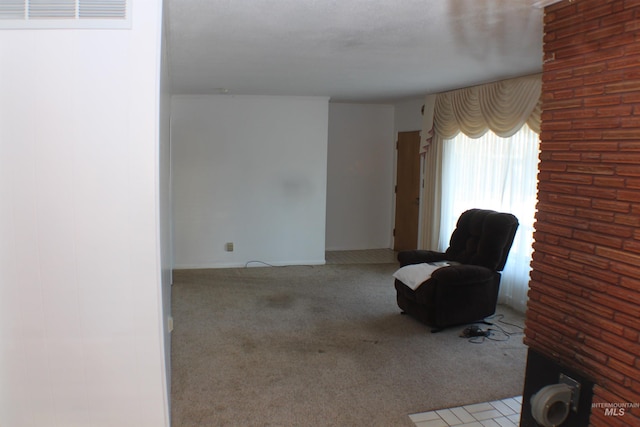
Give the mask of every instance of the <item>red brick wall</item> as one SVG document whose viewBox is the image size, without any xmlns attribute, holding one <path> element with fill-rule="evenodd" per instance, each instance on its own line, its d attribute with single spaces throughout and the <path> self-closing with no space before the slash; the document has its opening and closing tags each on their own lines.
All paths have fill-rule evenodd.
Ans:
<svg viewBox="0 0 640 427">
<path fill-rule="evenodd" d="M 525 336 L 525 344 L 595 380 L 594 403 L 640 403 L 640 0 L 564 0 L 546 8 L 544 29 L 543 105 L 539 183 L 539 199 Z M 591 426 L 640 425 L 640 408 L 626 408 L 624 414 L 606 415 L 604 408 L 592 408 Z"/>
</svg>

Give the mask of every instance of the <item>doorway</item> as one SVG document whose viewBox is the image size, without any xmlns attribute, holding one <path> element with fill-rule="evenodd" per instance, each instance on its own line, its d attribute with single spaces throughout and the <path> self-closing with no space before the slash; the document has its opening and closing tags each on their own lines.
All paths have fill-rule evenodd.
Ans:
<svg viewBox="0 0 640 427">
<path fill-rule="evenodd" d="M 419 152 L 420 140 L 420 131 L 398 132 L 397 150 L 396 181 L 395 193 L 396 193 L 394 234 L 394 250 L 397 251 L 417 249 L 420 199 L 420 156 Z"/>
</svg>

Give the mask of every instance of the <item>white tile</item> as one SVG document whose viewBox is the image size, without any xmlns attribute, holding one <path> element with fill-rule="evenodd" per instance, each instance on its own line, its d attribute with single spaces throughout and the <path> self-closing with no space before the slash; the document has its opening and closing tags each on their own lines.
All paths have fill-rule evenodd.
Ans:
<svg viewBox="0 0 640 427">
<path fill-rule="evenodd" d="M 469 412 L 470 413 L 482 412 L 492 410 L 494 409 L 490 404 L 485 402 L 486 403 L 481 403 L 463 406 L 463 408 Z"/>
<path fill-rule="evenodd" d="M 517 414 L 506 417 L 509 419 L 517 425 L 519 424 L 520 420 L 520 414 Z"/>
<path fill-rule="evenodd" d="M 417 427 L 449 427 L 449 426 L 444 420 L 440 419 L 436 419 L 436 420 L 423 421 L 416 423 L 415 423 Z"/>
<path fill-rule="evenodd" d="M 455 407 L 457 408 L 452 408 L 451 411 L 464 423 L 472 422 L 476 421 L 474 417 L 467 411 L 462 407 Z"/>
<path fill-rule="evenodd" d="M 443 420 L 447 422 L 449 426 L 452 426 L 462 424 L 462 422 L 452 411 L 448 409 L 443 409 L 445 410 L 440 410 L 436 411 L 436 412 Z"/>
<path fill-rule="evenodd" d="M 492 409 L 490 410 L 473 413 L 473 416 L 479 421 L 485 420 L 493 418 L 501 417 L 502 415 L 498 410 Z"/>
<path fill-rule="evenodd" d="M 424 421 L 428 421 L 430 420 L 441 419 L 435 411 L 430 411 L 428 412 L 420 413 L 409 415 L 410 418 L 414 423 Z"/>
<path fill-rule="evenodd" d="M 520 413 L 521 409 L 521 402 L 516 398 L 511 398 L 507 399 L 503 399 L 502 402 L 504 403 L 512 409 L 517 413 Z"/>
<path fill-rule="evenodd" d="M 500 418 L 495 418 L 494 421 L 501 427 L 518 427 L 518 424 L 514 424 L 509 418 L 505 417 L 498 417 Z"/>
<path fill-rule="evenodd" d="M 519 427 L 522 396 L 515 397 L 488 402 L 473 404 L 457 407 L 408 415 L 417 427 Z"/>
<path fill-rule="evenodd" d="M 511 415 L 517 412 L 515 411 L 505 403 L 501 401 L 494 401 L 489 403 L 497 410 L 501 412 L 502 415 Z"/>
</svg>

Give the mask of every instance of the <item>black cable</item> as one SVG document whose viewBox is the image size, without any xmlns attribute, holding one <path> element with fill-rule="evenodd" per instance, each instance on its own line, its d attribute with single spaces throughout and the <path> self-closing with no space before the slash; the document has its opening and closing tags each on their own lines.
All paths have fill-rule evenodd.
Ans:
<svg viewBox="0 0 640 427">
<path fill-rule="evenodd" d="M 269 264 L 269 263 L 258 260 L 251 260 L 246 262 L 244 267 L 247 268 L 248 268 L 249 264 L 252 263 L 259 263 L 268 266 L 272 267 L 276 267 L 275 265 Z"/>
<path fill-rule="evenodd" d="M 486 339 L 497 342 L 501 342 L 508 341 L 512 335 L 522 335 L 524 328 L 518 325 L 504 321 L 504 314 L 497 314 L 486 318 L 495 321 L 494 323 L 490 323 L 485 320 L 485 323 L 491 326 L 485 332 L 476 325 L 472 325 L 479 329 L 479 335 L 470 336 L 466 334 L 470 327 L 466 328 L 460 336 L 468 338 L 469 343 L 478 344 L 484 343 Z M 497 323 L 503 323 L 501 324 L 512 326 L 521 330 L 517 332 L 511 332 L 506 330 Z M 497 335 L 503 334 L 504 338 L 498 338 Z"/>
<path fill-rule="evenodd" d="M 524 329 L 522 326 L 512 323 L 507 322 L 503 320 L 504 318 L 504 314 L 497 314 L 490 317 L 488 318 L 497 318 L 497 321 L 506 325 L 512 326 L 517 328 L 521 330 L 525 330 Z"/>
<path fill-rule="evenodd" d="M 501 331 L 504 335 L 509 336 L 516 335 L 520 335 L 524 333 L 524 328 L 516 324 L 507 322 L 503 320 L 504 318 L 504 314 L 499 314 L 489 317 L 497 320 L 497 322 L 492 325 Z M 519 329 L 521 331 L 515 332 L 507 331 L 502 327 L 498 323 L 511 326 Z"/>
<path fill-rule="evenodd" d="M 468 343 L 469 342 L 473 344 L 481 344 L 485 342 L 486 336 L 480 336 L 478 337 L 472 337 L 468 339 Z"/>
<path fill-rule="evenodd" d="M 500 342 L 508 341 L 510 339 L 511 335 L 500 328 L 498 329 L 501 329 L 501 333 L 506 337 L 501 339 L 497 338 L 492 338 L 492 336 L 495 336 L 494 332 L 492 329 L 488 329 L 488 333 L 487 338 L 493 341 Z"/>
<path fill-rule="evenodd" d="M 283 268 L 287 267 L 291 267 L 294 265 L 276 265 L 270 264 L 266 262 L 258 260 L 250 260 L 245 263 L 244 268 L 248 268 L 249 264 L 254 263 L 259 263 L 265 265 L 265 266 Z M 313 268 L 316 266 L 314 265 L 295 265 L 297 266 L 301 266 Z"/>
</svg>

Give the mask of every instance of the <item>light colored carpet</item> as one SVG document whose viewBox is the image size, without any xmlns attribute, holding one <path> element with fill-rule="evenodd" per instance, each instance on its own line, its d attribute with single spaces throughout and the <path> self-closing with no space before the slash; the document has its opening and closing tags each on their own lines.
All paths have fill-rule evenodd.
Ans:
<svg viewBox="0 0 640 427">
<path fill-rule="evenodd" d="M 407 415 L 430 410 L 511 397 L 522 393 L 526 353 L 521 334 L 504 341 L 486 340 L 478 345 L 458 336 L 463 327 L 448 329 L 433 335 L 428 327 L 401 313 L 396 304 L 392 276 L 397 264 L 378 264 L 306 266 L 203 270 L 181 270 L 174 273 L 173 300 L 174 330 L 172 340 L 172 427 L 240 426 L 414 426 Z M 505 321 L 522 325 L 522 316 L 500 306 Z M 517 332 L 517 328 L 503 324 L 504 329 Z"/>
<path fill-rule="evenodd" d="M 370 249 L 368 250 L 352 250 L 326 251 L 325 254 L 326 264 L 370 264 L 397 263 L 397 253 L 390 249 Z"/>
</svg>

